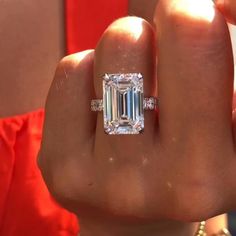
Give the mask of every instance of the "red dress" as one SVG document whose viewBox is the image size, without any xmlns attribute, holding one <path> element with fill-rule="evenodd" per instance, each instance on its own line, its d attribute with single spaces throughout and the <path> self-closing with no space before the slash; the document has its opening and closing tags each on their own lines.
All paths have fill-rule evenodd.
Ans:
<svg viewBox="0 0 236 236">
<path fill-rule="evenodd" d="M 36 163 L 36 158 L 39 148 L 42 132 L 42 127 L 44 115 L 43 109 L 26 114 L 2 119 L 0 119 L 0 236 L 77 236 L 79 229 L 76 217 L 74 215 L 63 209 L 52 199 L 43 181 Z M 68 54 L 95 47 L 97 41 L 103 31 L 113 20 L 126 14 L 127 8 L 127 0 L 99 0 L 95 1 L 89 0 L 67 0 L 65 5 L 66 13 L 67 44 Z"/>
</svg>

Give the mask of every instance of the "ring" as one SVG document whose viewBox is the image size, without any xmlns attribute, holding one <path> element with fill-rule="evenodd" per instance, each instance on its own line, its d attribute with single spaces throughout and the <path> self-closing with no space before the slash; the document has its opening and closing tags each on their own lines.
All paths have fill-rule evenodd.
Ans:
<svg viewBox="0 0 236 236">
<path fill-rule="evenodd" d="M 224 228 L 219 232 L 219 233 L 214 236 L 231 236 L 231 234 L 228 229 Z"/>
<path fill-rule="evenodd" d="M 91 111 L 103 111 L 104 119 L 104 130 L 106 134 L 111 134 L 115 135 L 124 134 L 140 134 L 144 129 L 144 110 L 157 110 L 157 98 L 153 97 L 144 98 L 143 93 L 143 77 L 141 73 L 127 73 L 125 74 L 106 74 L 102 76 L 103 80 L 103 99 L 93 99 L 91 102 Z"/>
</svg>

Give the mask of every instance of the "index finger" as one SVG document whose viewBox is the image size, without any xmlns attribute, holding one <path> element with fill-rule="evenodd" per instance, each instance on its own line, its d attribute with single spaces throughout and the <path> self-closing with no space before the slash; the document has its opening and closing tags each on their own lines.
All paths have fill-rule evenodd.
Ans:
<svg viewBox="0 0 236 236">
<path fill-rule="evenodd" d="M 236 24 L 236 1 L 234 0 L 215 0 L 215 3 L 218 8 L 223 14 L 228 22 L 234 24 Z"/>
</svg>

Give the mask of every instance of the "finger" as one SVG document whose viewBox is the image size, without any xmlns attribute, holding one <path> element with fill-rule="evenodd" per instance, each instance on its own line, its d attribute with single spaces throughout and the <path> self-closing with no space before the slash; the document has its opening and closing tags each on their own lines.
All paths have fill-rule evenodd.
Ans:
<svg viewBox="0 0 236 236">
<path fill-rule="evenodd" d="M 69 157 L 76 155 L 78 148 L 82 154 L 85 148 L 91 148 L 96 125 L 96 115 L 90 112 L 90 100 L 94 97 L 93 76 L 93 51 L 85 51 L 64 58 L 59 64 L 47 98 L 47 101 L 45 111 L 45 120 L 41 150 L 39 162 L 42 163 L 43 159 L 51 156 L 52 158 L 56 156 L 59 158 L 60 156 Z"/>
<path fill-rule="evenodd" d="M 233 80 L 233 59 L 230 38 L 227 26 L 222 16 L 214 8 L 211 0 L 160 0 L 157 9 L 155 18 L 158 42 L 158 89 L 160 101 L 159 107 L 160 113 L 159 119 L 161 140 L 164 147 L 168 145 L 170 153 L 181 152 L 186 157 L 194 155 L 207 161 L 205 157 L 217 152 L 223 154 L 223 149 L 232 150 L 232 102 Z"/>
<path fill-rule="evenodd" d="M 218 8 L 223 14 L 227 20 L 229 22 L 233 24 L 236 24 L 236 1 L 234 0 L 215 0 L 215 3 Z"/>
<path fill-rule="evenodd" d="M 140 18 L 133 17 L 121 18 L 115 22 L 106 30 L 95 51 L 95 90 L 98 98 L 102 98 L 102 81 L 101 76 L 106 73 L 110 74 L 119 73 L 142 73 L 144 81 L 144 96 L 150 97 L 156 95 L 155 68 L 155 61 L 156 55 L 155 51 L 154 34 L 151 26 L 145 21 Z M 106 145 L 106 149 L 103 149 L 103 155 L 107 158 L 119 156 L 119 158 L 124 157 L 132 158 L 140 147 L 140 155 L 143 155 L 145 143 L 149 148 L 148 143 L 152 143 L 155 132 L 156 114 L 154 111 L 147 111 L 145 114 L 145 124 L 144 133 L 139 135 L 107 135 L 104 133 L 103 120 L 103 115 L 101 112 L 98 116 L 96 139 L 96 146 L 99 150 Z"/>
</svg>

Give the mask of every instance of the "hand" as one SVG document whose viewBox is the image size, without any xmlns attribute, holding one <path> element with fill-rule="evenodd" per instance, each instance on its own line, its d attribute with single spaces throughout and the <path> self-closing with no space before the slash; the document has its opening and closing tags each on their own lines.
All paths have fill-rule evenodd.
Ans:
<svg viewBox="0 0 236 236">
<path fill-rule="evenodd" d="M 120 222 L 126 222 L 126 225 L 136 222 L 148 223 L 151 229 L 153 220 L 162 219 L 173 219 L 189 221 L 199 221 L 235 208 L 235 187 L 234 174 L 236 169 L 234 140 L 235 134 L 232 129 L 233 60 L 229 34 L 225 20 L 213 6 L 210 0 L 160 0 L 154 15 L 155 26 L 154 30 L 147 22 L 138 18 L 128 17 L 116 21 L 106 30 L 94 52 L 88 51 L 64 58 L 59 65 L 47 99 L 46 114 L 42 146 L 39 157 L 39 164 L 44 178 L 52 194 L 63 206 L 77 214 L 83 222 L 91 222 L 94 226 L 99 220 L 99 225 L 110 225 Z M 102 113 L 95 114 L 90 111 L 90 99 L 102 97 L 102 89 L 101 74 L 118 72 L 142 72 L 144 76 L 145 96 L 156 96 L 156 81 L 158 80 L 158 95 L 160 102 L 158 114 L 151 112 L 145 112 L 145 131 L 143 135 L 133 136 L 108 136 L 104 134 Z M 159 58 L 157 68 L 155 57 Z M 155 40 L 155 33 L 157 37 L 157 44 Z"/>
</svg>

